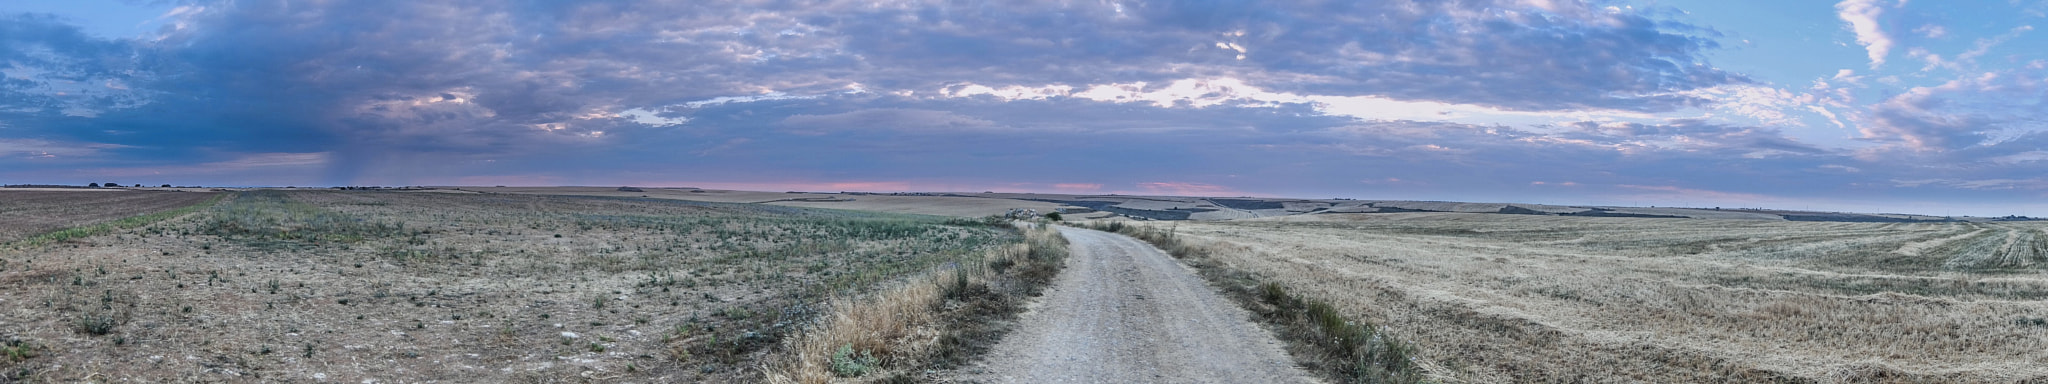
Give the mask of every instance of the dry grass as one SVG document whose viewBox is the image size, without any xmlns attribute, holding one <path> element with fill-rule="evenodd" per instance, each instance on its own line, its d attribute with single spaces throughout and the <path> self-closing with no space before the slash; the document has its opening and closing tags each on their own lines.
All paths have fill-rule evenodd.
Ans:
<svg viewBox="0 0 2048 384">
<path fill-rule="evenodd" d="M 1027 242 L 992 251 L 973 267 L 952 266 L 907 280 L 887 290 L 861 297 L 844 297 L 833 301 L 822 321 L 789 341 L 790 359 L 770 368 L 769 382 L 815 384 L 886 377 L 892 380 L 913 380 L 913 372 L 941 361 L 937 369 L 966 362 L 956 355 L 977 353 L 954 351 L 986 346 L 961 343 L 992 343 L 997 335 L 963 336 L 989 320 L 983 314 L 1009 314 L 1018 311 L 1021 301 L 1012 296 L 1028 295 L 1049 282 L 1066 256 L 1066 241 L 1048 227 L 1027 225 Z M 986 305 L 1009 306 L 988 313 Z"/>
<path fill-rule="evenodd" d="M 1180 241 L 1202 248 L 1215 263 L 1275 284 L 1293 295 L 1328 302 L 1346 317 L 1382 325 L 1384 332 L 1415 344 L 1420 365 L 1438 382 L 2010 382 L 2048 378 L 2048 325 L 2048 279 L 2042 278 L 2042 225 L 2027 223 L 1965 224 L 1910 224 L 1783 222 L 1413 213 L 1298 217 L 1263 221 L 1176 223 Z"/>
<path fill-rule="evenodd" d="M 266 191 L 241 194 L 182 218 L 61 242 L 0 251 L 0 338 L 7 341 L 0 363 L 0 381 L 67 382 L 128 378 L 150 381 L 369 381 L 547 382 L 558 381 L 741 382 L 762 380 L 760 367 L 790 333 L 817 315 L 815 308 L 831 297 L 859 295 L 941 265 L 977 261 L 988 249 L 1004 249 L 1025 241 L 1015 231 L 982 223 L 936 217 L 630 198 L 335 191 Z"/>
</svg>

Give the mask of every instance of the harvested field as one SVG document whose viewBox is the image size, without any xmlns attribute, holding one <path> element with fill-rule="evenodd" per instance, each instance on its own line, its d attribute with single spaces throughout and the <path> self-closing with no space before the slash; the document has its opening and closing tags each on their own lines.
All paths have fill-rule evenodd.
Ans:
<svg viewBox="0 0 2048 384">
<path fill-rule="evenodd" d="M 1444 382 L 2011 382 L 2048 379 L 2048 249 L 2048 225 L 2029 223 L 1867 223 L 1576 217 L 1450 213 L 1385 213 L 1303 216 L 1224 222 L 1144 223 L 1173 230 L 1187 243 L 1206 248 L 1215 263 L 1276 283 L 1295 295 L 1333 303 L 1346 317 L 1381 324 L 1387 333 L 1415 345 L 1429 375 Z"/>
<path fill-rule="evenodd" d="M 941 217 L 617 197 L 333 191 L 256 191 L 239 193 L 194 214 L 140 228 L 0 253 L 0 333 L 9 353 L 0 362 L 0 381 L 63 382 L 129 379 L 149 381 L 740 382 L 761 381 L 763 364 L 783 338 L 810 323 L 829 297 L 864 293 L 889 282 L 952 265 L 977 265 L 986 250 L 1014 248 L 1025 240 L 1009 225 Z"/>
<path fill-rule="evenodd" d="M 200 203 L 216 196 L 210 193 L 156 192 L 84 189 L 78 190 L 30 190 L 0 189 L 0 243 L 10 242 L 61 229 L 88 226 L 129 217 L 174 209 Z"/>
</svg>

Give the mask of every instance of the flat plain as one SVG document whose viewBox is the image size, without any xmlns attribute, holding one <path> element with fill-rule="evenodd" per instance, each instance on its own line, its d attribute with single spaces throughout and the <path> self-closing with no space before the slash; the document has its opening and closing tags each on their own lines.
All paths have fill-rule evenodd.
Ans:
<svg viewBox="0 0 2048 384">
<path fill-rule="evenodd" d="M 235 191 L 197 211 L 137 227 L 0 251 L 0 315 L 0 381 L 66 382 L 119 380 L 180 381 L 724 382 L 761 380 L 764 362 L 785 337 L 819 314 L 819 303 L 947 263 L 971 263 L 986 249 L 1011 246 L 1024 240 L 1007 226 L 930 216 L 618 197 L 359 191 Z M 89 221 L 201 202 L 169 192 L 116 213 L 88 210 L 104 193 L 38 200 L 83 211 L 44 207 L 17 208 Z M 8 236 L 25 237 L 49 226 L 10 226 Z"/>
<path fill-rule="evenodd" d="M 1385 332 L 1415 345 L 1430 376 L 1443 382 L 2037 382 L 2048 379 L 2048 258 L 2048 225 L 2029 223 L 1873 223 L 1641 218 L 1606 218 L 1454 213 L 1323 214 L 1220 222 L 1150 222 L 1209 249 L 1218 263 L 1282 285 L 1291 292 L 1333 303 L 1349 317 L 1380 324 Z"/>
<path fill-rule="evenodd" d="M 0 191 L 0 309 L 0 381 L 65 382 L 141 378 L 157 381 L 497 381 L 717 382 L 783 380 L 769 368 L 807 319 L 834 318 L 821 305 L 945 265 L 980 265 L 986 250 L 1030 248 L 1014 229 L 969 218 L 1016 209 L 1076 208 L 1146 219 L 1127 223 L 1164 230 L 1207 255 L 1199 267 L 1246 273 L 1301 297 L 1334 305 L 1344 318 L 1372 324 L 1415 349 L 1414 362 L 1433 382 L 2048 382 L 2048 223 L 1802 212 L 1427 202 L 996 194 L 885 195 L 579 187 L 467 188 L 401 191 L 90 192 Z M 795 383 L 883 379 L 844 374 L 835 341 L 804 344 L 801 363 L 831 362 L 794 371 Z M 1157 217 L 1227 217 L 1230 221 L 1158 221 Z M 92 225 L 101 229 L 54 237 L 49 234 Z"/>
</svg>

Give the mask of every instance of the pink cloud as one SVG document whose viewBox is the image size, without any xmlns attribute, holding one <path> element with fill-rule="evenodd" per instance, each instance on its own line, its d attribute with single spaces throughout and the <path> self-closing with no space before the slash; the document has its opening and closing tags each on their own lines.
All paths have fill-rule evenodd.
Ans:
<svg viewBox="0 0 2048 384">
<path fill-rule="evenodd" d="M 1397 184 L 1420 185 L 1427 185 L 1429 183 L 1405 179 L 1388 177 L 1390 178 L 1376 179 L 1364 179 L 1359 181 L 1360 183 L 1367 184 L 1379 184 L 1386 185 Z"/>
<path fill-rule="evenodd" d="M 1246 194 L 1228 187 L 1212 184 L 1185 182 L 1149 182 L 1136 184 L 1147 193 L 1153 194 L 1170 195 L 1205 196 L 1241 196 Z"/>
<path fill-rule="evenodd" d="M 1090 192 L 1100 190 L 1103 186 L 1103 184 L 1091 183 L 1058 183 L 1053 186 L 1055 190 L 1081 192 Z"/>
</svg>

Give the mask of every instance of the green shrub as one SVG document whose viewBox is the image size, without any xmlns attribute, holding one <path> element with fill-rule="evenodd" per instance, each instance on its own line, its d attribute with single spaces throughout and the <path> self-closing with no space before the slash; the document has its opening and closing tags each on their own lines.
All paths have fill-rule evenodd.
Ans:
<svg viewBox="0 0 2048 384">
<path fill-rule="evenodd" d="M 833 373 L 841 377 L 859 377 L 875 370 L 878 363 L 877 359 L 866 351 L 861 351 L 857 357 L 850 343 L 839 348 L 831 357 L 831 368 Z"/>
</svg>

